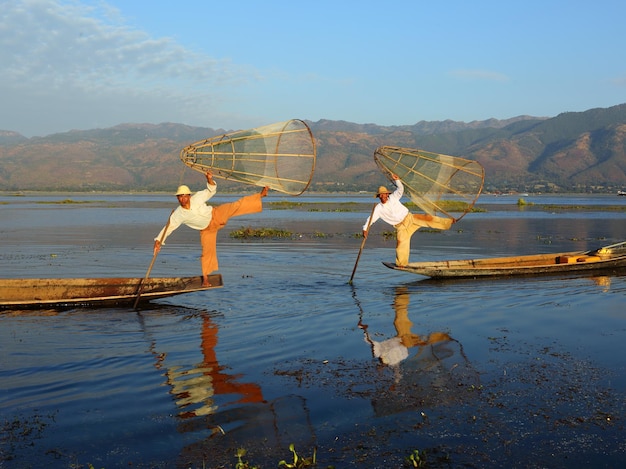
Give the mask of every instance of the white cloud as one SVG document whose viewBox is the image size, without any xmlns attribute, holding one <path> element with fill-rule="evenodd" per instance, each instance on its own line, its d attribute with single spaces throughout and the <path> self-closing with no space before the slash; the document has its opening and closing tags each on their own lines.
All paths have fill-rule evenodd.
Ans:
<svg viewBox="0 0 626 469">
<path fill-rule="evenodd" d="M 126 26 L 115 10 L 88 7 L 75 2 L 63 3 L 53 0 L 17 0 L 9 3 L 0 16 L 0 62 L 3 70 L 0 76 L 0 100 L 3 104 L 0 116 L 0 129 L 17 131 L 27 135 L 40 135 L 77 128 L 115 125 L 121 122 L 154 122 L 175 121 L 210 126 L 226 126 L 231 117 L 216 111 L 214 96 L 219 95 L 221 89 L 256 81 L 258 75 L 255 70 L 188 50 L 170 38 L 153 38 L 144 32 Z"/>
</svg>

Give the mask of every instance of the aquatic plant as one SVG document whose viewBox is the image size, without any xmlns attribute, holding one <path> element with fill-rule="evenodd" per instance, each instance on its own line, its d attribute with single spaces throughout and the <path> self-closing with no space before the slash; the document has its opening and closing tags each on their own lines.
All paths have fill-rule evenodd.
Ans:
<svg viewBox="0 0 626 469">
<path fill-rule="evenodd" d="M 40 204 L 83 204 L 94 203 L 91 201 L 76 201 L 72 199 L 63 199 L 65 200 L 55 201 L 38 201 L 35 203 Z"/>
<path fill-rule="evenodd" d="M 299 457 L 295 450 L 295 446 L 293 443 L 289 445 L 289 449 L 293 455 L 293 463 L 288 463 L 284 460 L 282 460 L 277 464 L 280 466 L 284 466 L 289 469 L 299 469 L 309 467 L 316 465 L 316 447 L 313 451 L 313 455 L 309 458 L 305 458 Z"/>
<path fill-rule="evenodd" d="M 422 452 L 420 455 L 420 451 L 416 449 L 411 453 L 409 457 L 406 458 L 410 465 L 415 468 L 424 467 L 426 466 L 425 454 Z"/>
<path fill-rule="evenodd" d="M 302 207 L 303 204 L 301 202 L 285 201 L 278 201 L 274 202 L 270 202 L 266 204 L 269 205 L 271 209 L 277 209 L 277 210 L 281 209 L 285 210 L 288 209 L 292 209 L 298 207 Z"/>
<path fill-rule="evenodd" d="M 467 211 L 469 204 L 466 202 L 454 200 L 438 200 L 438 205 L 447 212 L 463 212 Z M 469 209 L 470 213 L 482 212 L 486 212 L 486 210 L 482 208 L 474 206 Z M 413 202 L 406 202 L 405 205 L 409 208 L 413 209 L 419 207 Z"/>
<path fill-rule="evenodd" d="M 238 230 L 235 230 L 230 233 L 230 237 L 237 239 L 264 238 L 290 238 L 293 234 L 289 231 L 280 229 L 272 228 L 264 228 L 254 229 L 250 227 L 243 227 Z"/>
<path fill-rule="evenodd" d="M 256 466 L 251 466 L 247 461 L 243 461 L 242 457 L 243 458 L 246 454 L 247 450 L 243 448 L 238 448 L 236 454 L 238 461 L 235 466 L 235 469 L 260 469 Z"/>
</svg>

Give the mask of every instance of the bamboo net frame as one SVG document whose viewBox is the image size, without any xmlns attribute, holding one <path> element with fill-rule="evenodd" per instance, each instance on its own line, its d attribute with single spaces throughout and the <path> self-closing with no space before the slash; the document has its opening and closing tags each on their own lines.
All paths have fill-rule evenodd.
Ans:
<svg viewBox="0 0 626 469">
<path fill-rule="evenodd" d="M 308 188 L 313 176 L 316 160 L 316 144 L 312 132 L 303 120 L 293 119 L 288 121 L 276 123 L 248 130 L 241 130 L 206 139 L 188 146 L 181 151 L 180 157 L 184 164 L 198 172 L 214 171 L 214 176 L 263 187 L 267 186 L 274 190 L 291 195 L 300 195 Z"/>
<path fill-rule="evenodd" d="M 432 215 L 442 215 L 457 221 L 472 209 L 482 190 L 484 183 L 484 168 L 477 161 L 415 149 L 387 146 L 377 148 L 374 154 L 375 162 L 391 181 L 391 174 L 397 175 L 404 185 L 406 191 L 413 202 L 424 211 Z M 453 209 L 456 216 L 452 214 Z"/>
</svg>

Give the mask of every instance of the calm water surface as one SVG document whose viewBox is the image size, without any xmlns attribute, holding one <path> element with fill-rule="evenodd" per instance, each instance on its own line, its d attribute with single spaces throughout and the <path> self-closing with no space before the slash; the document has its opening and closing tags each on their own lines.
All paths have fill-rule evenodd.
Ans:
<svg viewBox="0 0 626 469">
<path fill-rule="evenodd" d="M 357 236 L 374 200 L 356 197 L 359 207 L 350 212 L 273 210 L 233 220 L 221 234 L 218 248 L 225 287 L 152 302 L 136 312 L 127 308 L 6 311 L 0 314 L 0 468 L 54 467 L 235 468 L 237 447 L 248 449 L 243 460 L 263 468 L 277 467 L 279 460 L 293 461 L 288 447 L 293 442 L 299 455 L 309 457 L 317 447 L 317 467 L 401 468 L 416 449 L 431 467 L 624 467 L 626 460 L 625 420 L 626 416 L 626 275 L 437 282 L 387 269 L 380 262 L 394 260 L 394 240 L 387 240 L 382 222 L 374 227 L 360 259 L 353 284 L 348 283 L 362 241 Z M 151 241 L 166 220 L 173 202 L 168 196 L 81 195 L 86 204 L 40 204 L 79 196 L 0 197 L 0 274 L 3 278 L 144 276 L 152 258 Z M 589 249 L 624 240 L 626 224 L 623 210 L 503 209 L 518 198 L 487 199 L 488 212 L 469 214 L 446 233 L 419 231 L 413 238 L 412 260 L 480 257 Z M 198 234 L 183 227 L 172 236 L 155 262 L 152 277 L 199 274 Z M 240 242 L 227 235 L 240 226 L 285 228 L 295 234 L 288 240 Z M 540 204 L 587 205 L 624 205 L 626 197 L 529 197 L 524 199 Z M 307 196 L 307 202 L 347 202 L 352 198 Z"/>
</svg>

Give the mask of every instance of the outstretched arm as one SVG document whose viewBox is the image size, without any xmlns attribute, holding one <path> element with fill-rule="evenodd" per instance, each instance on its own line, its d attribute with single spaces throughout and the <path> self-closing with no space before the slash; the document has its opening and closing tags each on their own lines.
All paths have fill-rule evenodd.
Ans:
<svg viewBox="0 0 626 469">
<path fill-rule="evenodd" d="M 395 174 L 391 174 L 392 179 L 393 179 L 396 186 L 396 189 L 392 195 L 397 197 L 399 201 L 403 195 L 404 191 L 404 187 L 402 182 L 399 177 Z"/>
</svg>

